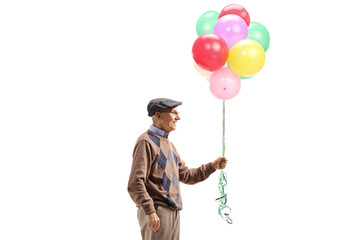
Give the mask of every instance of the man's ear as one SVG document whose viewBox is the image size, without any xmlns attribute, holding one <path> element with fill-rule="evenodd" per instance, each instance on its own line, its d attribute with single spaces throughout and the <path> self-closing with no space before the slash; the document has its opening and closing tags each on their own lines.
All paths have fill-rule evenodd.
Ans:
<svg viewBox="0 0 360 240">
<path fill-rule="evenodd" d="M 160 119 L 161 117 L 161 113 L 160 112 L 156 112 L 155 115 L 156 118 Z"/>
</svg>

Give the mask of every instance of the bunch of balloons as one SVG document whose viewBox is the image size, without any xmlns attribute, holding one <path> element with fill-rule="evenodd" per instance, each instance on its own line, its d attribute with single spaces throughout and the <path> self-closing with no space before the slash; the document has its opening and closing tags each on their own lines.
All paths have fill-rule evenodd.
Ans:
<svg viewBox="0 0 360 240">
<path fill-rule="evenodd" d="M 192 50 L 195 68 L 201 74 L 210 79 L 210 90 L 214 96 L 222 100 L 228 100 L 236 96 L 240 90 L 241 86 L 241 79 L 249 78 L 257 74 L 263 67 L 265 63 L 265 53 L 269 47 L 270 41 L 270 36 L 268 31 L 265 26 L 257 22 L 250 22 L 250 17 L 248 12 L 243 6 L 236 4 L 232 4 L 223 8 L 221 12 L 212 11 L 208 11 L 201 15 L 196 24 L 196 29 L 198 36 L 193 45 Z"/>
</svg>

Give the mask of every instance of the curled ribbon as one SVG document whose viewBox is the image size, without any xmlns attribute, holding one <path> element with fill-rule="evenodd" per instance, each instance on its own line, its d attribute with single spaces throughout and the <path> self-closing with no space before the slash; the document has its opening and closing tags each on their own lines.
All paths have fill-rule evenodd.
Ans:
<svg viewBox="0 0 360 240">
<path fill-rule="evenodd" d="M 219 197 L 215 200 L 220 202 L 219 203 L 218 212 L 221 217 L 230 224 L 234 223 L 233 222 L 231 218 L 229 216 L 231 212 L 231 208 L 230 207 L 226 205 L 227 201 L 227 184 L 226 173 L 225 173 L 222 168 L 220 172 L 219 182 L 218 186 L 220 194 L 220 197 Z"/>
</svg>

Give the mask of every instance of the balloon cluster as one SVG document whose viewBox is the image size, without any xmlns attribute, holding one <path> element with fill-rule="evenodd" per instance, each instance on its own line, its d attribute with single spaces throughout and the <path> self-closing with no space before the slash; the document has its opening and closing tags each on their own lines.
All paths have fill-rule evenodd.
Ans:
<svg viewBox="0 0 360 240">
<path fill-rule="evenodd" d="M 255 75 L 261 70 L 265 63 L 265 53 L 269 47 L 270 37 L 268 30 L 261 23 L 255 22 L 250 22 L 250 17 L 248 12 L 243 6 L 236 4 L 231 4 L 222 9 L 220 13 L 213 11 L 208 11 L 201 15 L 198 20 L 196 26 L 198 37 L 195 41 L 192 48 L 195 69 L 202 75 L 210 79 L 210 89 L 213 95 L 222 100 L 227 100 L 236 96 L 240 90 L 241 86 L 241 79 L 249 78 Z"/>
</svg>

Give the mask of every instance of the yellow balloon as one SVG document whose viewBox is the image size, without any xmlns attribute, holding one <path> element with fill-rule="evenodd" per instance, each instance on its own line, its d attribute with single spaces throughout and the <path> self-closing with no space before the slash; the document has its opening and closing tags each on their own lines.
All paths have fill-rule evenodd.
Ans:
<svg viewBox="0 0 360 240">
<path fill-rule="evenodd" d="M 232 47 L 229 53 L 229 59 L 228 57 L 230 68 L 237 74 L 246 77 L 254 75 L 261 70 L 265 63 L 265 52 L 262 46 L 257 42 L 253 40 L 249 39 L 245 39 L 237 42 Z"/>
</svg>

